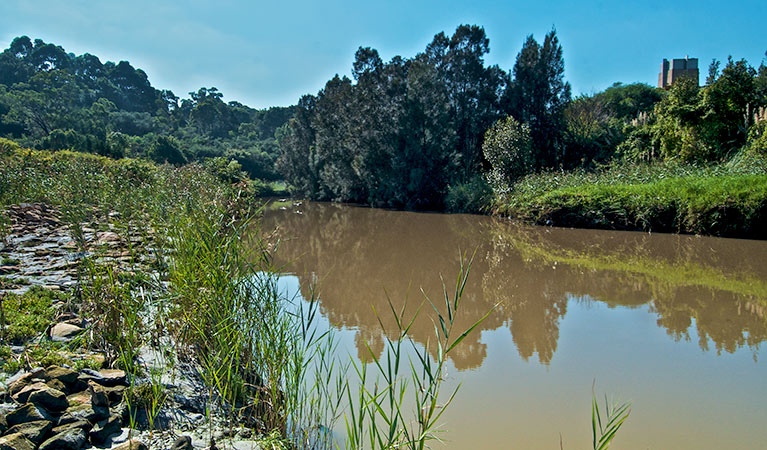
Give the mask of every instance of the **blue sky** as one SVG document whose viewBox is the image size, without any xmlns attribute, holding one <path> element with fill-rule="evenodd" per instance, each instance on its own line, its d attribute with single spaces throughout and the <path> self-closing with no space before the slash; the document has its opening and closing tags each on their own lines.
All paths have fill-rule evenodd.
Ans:
<svg viewBox="0 0 767 450">
<path fill-rule="evenodd" d="M 381 0 L 373 2 L 281 0 L 268 2 L 221 0 L 215 2 L 150 0 L 95 1 L 73 0 L 2 0 L 0 7 L 0 43 L 5 49 L 13 38 L 24 34 L 63 46 L 68 52 L 96 54 L 103 61 L 127 60 L 146 71 L 152 84 L 159 89 L 170 89 L 182 97 L 202 86 L 214 86 L 224 93 L 224 100 L 237 100 L 254 107 L 293 104 L 303 93 L 316 93 L 333 74 L 349 74 L 355 50 L 360 46 L 374 46 L 386 61 L 397 54 L 409 57 L 422 50 L 439 30 L 450 34 L 462 23 L 483 25 L 489 38 L 491 51 L 485 60 L 509 71 L 525 37 L 532 33 L 540 40 L 555 25 L 564 50 L 566 74 L 575 94 L 600 91 L 616 81 L 656 83 L 661 58 L 699 57 L 703 79 L 711 58 L 744 58 L 757 67 L 767 51 L 767 1 L 555 1 L 419 1 Z"/>
</svg>

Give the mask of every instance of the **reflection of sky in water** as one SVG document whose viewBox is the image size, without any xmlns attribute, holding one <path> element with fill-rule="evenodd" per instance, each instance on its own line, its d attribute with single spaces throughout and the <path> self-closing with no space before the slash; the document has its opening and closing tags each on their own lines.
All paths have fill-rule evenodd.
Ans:
<svg viewBox="0 0 767 450">
<path fill-rule="evenodd" d="M 767 441 L 767 416 L 765 384 L 767 368 L 761 361 L 754 362 L 754 349 L 741 348 L 732 353 L 705 351 L 699 346 L 694 320 L 689 330 L 690 340 L 677 340 L 657 324 L 657 315 L 650 306 L 614 307 L 583 297 L 568 295 L 567 312 L 560 320 L 557 350 L 548 364 L 541 364 L 537 358 L 523 359 L 517 351 L 508 326 L 482 331 L 479 341 L 487 348 L 481 367 L 459 371 L 450 366 L 444 392 L 451 391 L 461 382 L 459 394 L 444 416 L 446 447 L 436 443 L 433 448 L 480 449 L 515 448 L 538 449 L 558 448 L 560 432 L 566 448 L 587 448 L 590 438 L 590 415 L 591 385 L 595 380 L 598 394 L 615 393 L 622 400 L 632 400 L 633 412 L 614 447 L 624 449 L 669 448 L 686 449 L 759 448 Z M 342 326 L 336 333 L 341 354 L 357 355 L 355 337 L 359 330 Z M 298 277 L 286 275 L 280 279 L 280 287 L 292 295 L 300 292 Z M 330 327 L 329 322 L 323 316 L 319 327 Z"/>
<path fill-rule="evenodd" d="M 597 393 L 611 393 L 633 401 L 633 413 L 614 446 L 621 449 L 674 448 L 687 449 L 762 448 L 767 439 L 767 382 L 767 367 L 760 356 L 760 346 L 767 337 L 767 242 L 634 233 L 523 227 L 487 217 L 396 212 L 305 202 L 302 215 L 287 211 L 271 211 L 263 221 L 267 233 L 276 227 L 284 241 L 274 258 L 298 276 L 285 276 L 280 283 L 288 290 L 308 294 L 311 281 L 318 279 L 324 327 L 335 324 L 344 354 L 365 355 L 364 339 L 377 351 L 383 350 L 383 339 L 372 306 L 384 317 L 384 323 L 392 327 L 384 288 L 397 308 L 409 291 L 408 308 L 412 313 L 421 300 L 420 287 L 440 303 L 441 273 L 448 285 L 454 284 L 459 263 L 458 250 L 477 250 L 456 327 L 464 330 L 499 301 L 499 308 L 457 348 L 452 357 L 446 391 L 462 382 L 461 392 L 444 417 L 451 449 L 558 448 L 560 432 L 567 450 L 589 447 L 591 386 L 596 379 Z M 431 306 L 426 305 L 420 321 L 413 328 L 413 337 L 421 346 L 433 333 Z"/>
</svg>

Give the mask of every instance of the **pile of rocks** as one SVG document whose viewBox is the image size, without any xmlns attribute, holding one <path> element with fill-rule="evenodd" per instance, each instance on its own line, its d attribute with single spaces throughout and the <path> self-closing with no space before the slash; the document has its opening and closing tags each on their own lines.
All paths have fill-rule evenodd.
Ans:
<svg viewBox="0 0 767 450">
<path fill-rule="evenodd" d="M 22 294 L 33 284 L 56 290 L 72 288 L 76 285 L 79 261 L 86 256 L 97 255 L 99 261 L 112 261 L 118 265 L 133 261 L 133 256 L 126 250 L 127 244 L 126 239 L 114 231 L 108 229 L 97 231 L 85 223 L 80 224 L 83 244 L 86 250 L 79 249 L 69 228 L 59 218 L 59 212 L 45 204 L 32 203 L 21 204 L 8 206 L 5 212 L 11 221 L 11 225 L 5 240 L 0 242 L 0 256 L 6 263 L 0 262 L 0 276 L 4 277 L 6 286 L 0 286 L 0 292 L 5 291 Z M 130 236 L 131 245 L 135 248 L 144 244 L 140 236 Z M 147 255 L 142 257 L 141 266 L 148 267 L 151 258 Z M 118 213 L 110 213 L 111 218 Z"/>
<path fill-rule="evenodd" d="M 123 397 L 129 382 L 138 387 L 147 380 L 136 379 L 128 380 L 124 371 L 111 369 L 96 371 L 85 368 L 79 371 L 57 366 L 21 371 L 9 379 L 0 376 L 0 449 L 61 449 L 100 448 L 118 450 L 139 450 L 149 448 L 176 449 L 260 449 L 261 438 L 254 433 L 258 426 L 228 423 L 225 412 L 205 404 L 209 397 L 196 366 L 178 361 L 172 370 L 162 370 L 162 387 L 168 395 L 154 423 L 154 430 L 149 430 L 144 411 L 137 411 L 137 430 L 129 430 L 128 409 Z M 70 229 L 60 221 L 57 211 L 42 204 L 20 204 L 6 208 L 12 224 L 4 241 L 0 241 L 0 296 L 4 292 L 23 293 L 33 284 L 60 291 L 76 287 L 78 265 L 82 258 L 93 255 L 98 262 L 111 261 L 119 266 L 137 268 L 135 259 L 126 250 L 126 239 L 112 230 L 97 231 L 82 223 L 82 235 L 86 252 L 79 251 Z M 65 344 L 81 336 L 93 323 L 93 319 L 62 311 L 64 304 L 53 304 L 59 313 L 43 335 L 32 341 L 47 340 Z M 132 248 L 142 247 L 147 254 L 139 258 L 139 269 L 151 274 L 152 249 L 138 237 L 130 236 Z M 145 367 L 162 368 L 165 361 L 147 347 L 139 350 L 139 362 Z M 103 362 L 104 356 L 81 348 L 70 349 L 66 359 L 73 362 L 86 358 Z M 17 345 L 10 348 L 16 356 L 23 355 L 27 345 Z M 211 409 L 211 416 L 205 417 L 206 407 Z"/>
<path fill-rule="evenodd" d="M 120 370 L 106 370 L 96 371 L 85 369 L 79 372 L 58 366 L 52 366 L 45 369 L 38 368 L 21 376 L 9 384 L 7 392 L 3 393 L 4 401 L 12 400 L 11 409 L 0 414 L 0 449 L 79 449 L 89 444 L 95 446 L 103 446 L 111 436 L 118 435 L 122 432 L 122 425 L 128 413 L 123 397 L 126 386 L 126 373 Z"/>
</svg>

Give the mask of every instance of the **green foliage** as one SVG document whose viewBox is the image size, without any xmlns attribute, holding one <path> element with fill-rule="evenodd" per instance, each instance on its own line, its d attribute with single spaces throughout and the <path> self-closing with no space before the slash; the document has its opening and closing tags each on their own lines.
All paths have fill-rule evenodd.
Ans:
<svg viewBox="0 0 767 450">
<path fill-rule="evenodd" d="M 293 114 L 293 107 L 256 110 L 236 102 L 224 103 L 220 92 L 215 88 L 201 88 L 187 99 L 181 99 L 169 91 L 161 91 L 152 87 L 146 74 L 125 61 L 102 63 L 96 56 L 68 54 L 60 47 L 23 36 L 13 40 L 9 48 L 0 54 L 0 136 L 15 139 L 27 147 L 52 150 L 67 149 L 117 158 L 126 156 L 151 158 L 159 162 L 183 163 L 185 158 L 195 160 L 221 156 L 238 159 L 250 176 L 273 180 L 277 178 L 274 167 L 278 151 L 274 134 Z M 160 141 L 171 137 L 178 142 Z M 230 153 L 233 148 L 238 150 L 236 156 Z M 179 154 L 178 149 L 183 149 L 184 158 Z"/>
<path fill-rule="evenodd" d="M 215 157 L 204 161 L 203 166 L 213 175 L 223 182 L 234 183 L 240 182 L 245 180 L 248 176 L 242 170 L 242 165 L 235 160 L 230 160 L 224 157 Z"/>
<path fill-rule="evenodd" d="M 0 156 L 8 155 L 14 152 L 21 150 L 21 147 L 15 142 L 11 140 L 0 137 Z"/>
<path fill-rule="evenodd" d="M 384 64 L 375 49 L 361 48 L 357 51 L 353 68 L 354 80 L 334 76 L 317 95 L 301 98 L 295 118 L 282 131 L 279 138 L 281 154 L 277 162 L 278 167 L 295 194 L 318 199 L 361 202 L 373 205 L 424 209 L 441 207 L 449 186 L 466 182 L 479 172 L 483 162 L 481 144 L 485 130 L 502 115 L 501 96 L 505 82 L 505 73 L 496 67 L 486 67 L 483 58 L 489 50 L 489 42 L 483 29 L 477 26 L 460 25 L 451 37 L 438 33 L 423 52 L 408 60 L 399 56 Z"/>
<path fill-rule="evenodd" d="M 543 44 L 539 44 L 532 35 L 528 36 L 520 52 L 517 56 L 513 70 L 514 77 L 505 94 L 508 113 L 529 127 L 531 136 L 535 167 L 554 167 L 564 163 L 564 146 L 562 140 L 562 134 L 564 130 L 564 111 L 571 98 L 571 88 L 569 83 L 564 80 L 564 66 L 563 51 L 556 34 L 556 30 L 552 29 L 545 37 Z"/>
<path fill-rule="evenodd" d="M 691 161 L 722 161 L 736 152 L 747 143 L 749 129 L 752 125 L 755 109 L 767 102 L 764 91 L 757 89 L 758 81 L 757 73 L 745 60 L 735 61 L 730 59 L 720 75 L 715 66 L 706 86 L 699 88 L 694 81 L 687 79 L 676 81 L 657 107 L 655 122 L 651 125 L 652 145 L 658 150 L 657 155 L 666 159 L 675 158 Z"/>
<path fill-rule="evenodd" d="M 680 232 L 742 237 L 763 238 L 767 223 L 767 177 L 765 164 L 748 167 L 723 165 L 713 166 L 696 166 L 675 164 L 657 165 L 616 165 L 597 172 L 550 173 L 526 177 L 516 183 L 512 192 L 498 208 L 499 212 L 543 224 L 597 228 L 653 230 L 664 232 Z"/>
<path fill-rule="evenodd" d="M 12 350 L 10 346 L 2 344 L 4 345 L 0 345 L 0 370 L 5 373 L 9 374 L 13 374 L 17 372 L 21 367 L 20 362 L 15 358 Z"/>
<path fill-rule="evenodd" d="M 595 393 L 592 394 L 592 422 L 593 450 L 607 450 L 621 427 L 629 416 L 631 411 L 629 402 L 621 403 L 609 402 L 605 395 L 604 417 L 600 411 Z"/>
<path fill-rule="evenodd" d="M 756 155 L 767 157 L 767 120 L 762 120 L 750 128 L 747 146 L 748 151 Z"/>
<path fill-rule="evenodd" d="M 21 359 L 24 361 L 27 368 L 57 366 L 65 365 L 69 364 L 69 360 L 59 352 L 58 344 L 43 341 L 39 344 L 26 347 Z"/>
<path fill-rule="evenodd" d="M 458 213 L 479 213 L 484 212 L 490 202 L 492 190 L 484 176 L 477 174 L 466 182 L 452 185 L 448 187 L 448 192 L 445 199 L 445 207 L 447 211 Z"/>
<path fill-rule="evenodd" d="M 643 83 L 633 83 L 625 85 L 619 82 L 613 85 L 602 92 L 592 96 L 599 101 L 609 113 L 613 117 L 625 121 L 636 119 L 640 113 L 652 111 L 654 107 L 662 98 L 661 90 Z"/>
<path fill-rule="evenodd" d="M 53 302 L 65 299 L 65 295 L 35 286 L 22 295 L 12 294 L 2 294 L 2 307 L 4 323 L 0 325 L 4 341 L 16 344 L 21 344 L 43 332 L 52 323 L 54 311 L 52 307 Z"/>
<path fill-rule="evenodd" d="M 529 127 L 525 124 L 521 124 L 511 115 L 492 126 L 486 134 L 483 146 L 483 153 L 491 168 L 487 176 L 488 181 L 496 195 L 503 195 L 513 182 L 530 171 L 534 160 Z"/>
<path fill-rule="evenodd" d="M 167 163 L 178 166 L 187 162 L 187 158 L 181 150 L 178 141 L 171 136 L 158 136 L 155 141 L 150 150 L 150 156 L 155 162 L 162 163 Z"/>
</svg>

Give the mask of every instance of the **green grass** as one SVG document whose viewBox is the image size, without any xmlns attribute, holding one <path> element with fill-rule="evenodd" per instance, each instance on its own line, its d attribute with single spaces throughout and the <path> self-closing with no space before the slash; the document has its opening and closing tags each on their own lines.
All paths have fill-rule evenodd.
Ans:
<svg viewBox="0 0 767 450">
<path fill-rule="evenodd" d="M 547 173 L 524 178 L 507 193 L 497 198 L 495 211 L 500 214 L 539 224 L 588 228 L 622 229 L 702 234 L 767 239 L 767 176 L 758 165 L 747 170 L 724 165 L 705 167 L 667 164 L 661 165 L 612 166 L 597 172 Z"/>
<path fill-rule="evenodd" d="M 19 345 L 41 334 L 51 323 L 54 313 L 52 303 L 57 300 L 63 300 L 67 297 L 63 294 L 37 287 L 33 287 L 23 295 L 11 294 L 5 294 L 2 300 L 2 322 L 0 332 L 4 341 Z"/>
</svg>

